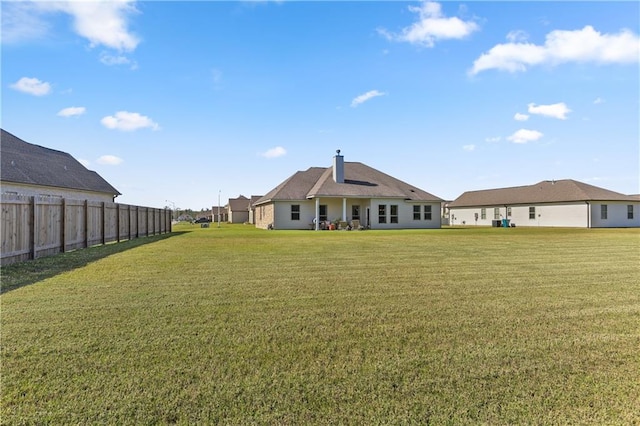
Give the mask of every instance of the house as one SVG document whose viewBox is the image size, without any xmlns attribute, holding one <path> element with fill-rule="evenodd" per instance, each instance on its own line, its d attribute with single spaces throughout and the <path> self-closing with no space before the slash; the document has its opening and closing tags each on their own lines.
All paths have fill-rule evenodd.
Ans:
<svg viewBox="0 0 640 426">
<path fill-rule="evenodd" d="M 440 212 L 442 199 L 414 186 L 390 176 L 360 162 L 346 162 L 338 150 L 331 167 L 312 167 L 304 171 L 298 171 L 254 203 L 256 227 L 266 229 L 320 229 L 325 222 L 337 222 L 350 223 L 354 221 L 361 226 L 376 229 L 437 228 L 441 226 Z"/>
<path fill-rule="evenodd" d="M 259 195 L 253 195 L 250 197 L 249 210 L 249 223 L 253 224 L 254 225 L 256 224 L 255 217 L 255 203 L 263 196 Z"/>
<path fill-rule="evenodd" d="M 244 223 L 249 221 L 249 217 L 250 201 L 246 196 L 241 195 L 237 198 L 230 198 L 227 205 L 228 213 L 228 221 L 231 223 Z"/>
<path fill-rule="evenodd" d="M 227 207 L 225 206 L 213 206 L 212 209 L 212 214 L 211 216 L 212 222 L 222 222 L 226 223 L 228 220 L 228 214 Z"/>
<path fill-rule="evenodd" d="M 1 158 L 0 181 L 2 194 L 9 194 L 33 196 L 48 196 L 95 201 L 113 202 L 120 193 L 97 173 L 89 170 L 69 154 L 29 143 L 0 128 L 1 136 L 0 144 Z"/>
<path fill-rule="evenodd" d="M 491 226 L 504 219 L 518 226 L 577 227 L 591 228 L 596 227 L 640 227 L 640 199 L 570 179 L 562 180 L 543 181 L 533 185 L 465 192 L 448 206 L 451 225 L 466 225 Z"/>
</svg>

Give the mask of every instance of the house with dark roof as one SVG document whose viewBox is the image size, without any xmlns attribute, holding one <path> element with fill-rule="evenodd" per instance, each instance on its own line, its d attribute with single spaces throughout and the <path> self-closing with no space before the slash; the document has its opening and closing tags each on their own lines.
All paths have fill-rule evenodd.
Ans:
<svg viewBox="0 0 640 426">
<path fill-rule="evenodd" d="M 465 192 L 448 205 L 450 221 L 452 225 L 470 225 L 487 226 L 496 225 L 504 219 L 508 220 L 510 225 L 525 226 L 601 228 L 606 227 L 640 227 L 640 200 L 632 196 L 623 194 L 570 179 L 562 180 L 543 181 L 533 185 Z"/>
<path fill-rule="evenodd" d="M 250 200 L 246 196 L 240 195 L 236 198 L 230 198 L 226 207 L 228 212 L 228 222 L 233 223 L 244 223 L 249 221 Z"/>
<path fill-rule="evenodd" d="M 256 225 L 255 216 L 255 204 L 261 197 L 262 199 L 262 195 L 253 195 L 250 197 L 249 210 L 249 223 Z"/>
<path fill-rule="evenodd" d="M 29 143 L 0 128 L 0 148 L 1 158 L 0 179 L 1 193 L 6 194 L 37 196 L 49 196 L 96 201 L 112 202 L 120 193 L 97 173 L 89 170 L 69 154 Z"/>
<path fill-rule="evenodd" d="M 360 162 L 346 162 L 338 150 L 331 167 L 312 167 L 304 171 L 298 171 L 255 202 L 255 221 L 256 227 L 267 229 L 321 229 L 325 223 L 339 223 L 378 229 L 441 228 L 441 204 L 443 200 L 413 185 L 404 182 Z"/>
</svg>

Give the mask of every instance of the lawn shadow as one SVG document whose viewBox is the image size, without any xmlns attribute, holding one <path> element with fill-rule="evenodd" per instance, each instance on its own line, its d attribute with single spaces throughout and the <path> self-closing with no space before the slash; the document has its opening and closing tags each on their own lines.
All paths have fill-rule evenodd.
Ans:
<svg viewBox="0 0 640 426">
<path fill-rule="evenodd" d="M 124 251 L 184 234 L 189 232 L 180 231 L 166 234 L 138 238 L 116 243 L 109 243 L 105 245 L 100 245 L 27 261 L 3 266 L 0 270 L 0 295 L 8 292 L 43 280 L 74 269 L 85 266 L 90 263 Z"/>
</svg>

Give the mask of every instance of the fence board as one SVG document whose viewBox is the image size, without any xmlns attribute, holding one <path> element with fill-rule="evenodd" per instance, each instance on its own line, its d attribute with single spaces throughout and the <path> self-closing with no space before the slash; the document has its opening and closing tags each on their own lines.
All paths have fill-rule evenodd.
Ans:
<svg viewBox="0 0 640 426">
<path fill-rule="evenodd" d="M 4 265 L 96 245 L 171 232 L 170 216 L 167 210 L 113 203 L 39 196 L 39 197 L 10 194 L 2 194 L 0 222 L 1 253 L 0 264 Z"/>
</svg>

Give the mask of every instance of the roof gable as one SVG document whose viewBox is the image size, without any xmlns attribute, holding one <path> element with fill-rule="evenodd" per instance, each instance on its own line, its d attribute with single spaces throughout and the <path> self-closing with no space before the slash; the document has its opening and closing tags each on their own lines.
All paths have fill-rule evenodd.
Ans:
<svg viewBox="0 0 640 426">
<path fill-rule="evenodd" d="M 0 144 L 1 158 L 0 180 L 6 182 L 34 185 L 55 187 L 104 193 L 112 195 L 121 195 L 118 191 L 94 171 L 90 171 L 69 154 L 67 153 L 28 143 L 0 128 L 1 134 Z"/>
<path fill-rule="evenodd" d="M 248 210 L 250 202 L 250 200 L 246 197 L 242 195 L 241 194 L 238 198 L 230 199 L 228 201 L 228 205 L 230 210 L 233 211 L 241 211 Z"/>
<path fill-rule="evenodd" d="M 516 204 L 526 204 L 591 201 L 631 201 L 631 197 L 626 195 L 570 179 L 554 181 L 542 181 L 533 185 L 474 191 L 467 191 L 451 203 L 448 207 L 490 206 Z"/>
</svg>

